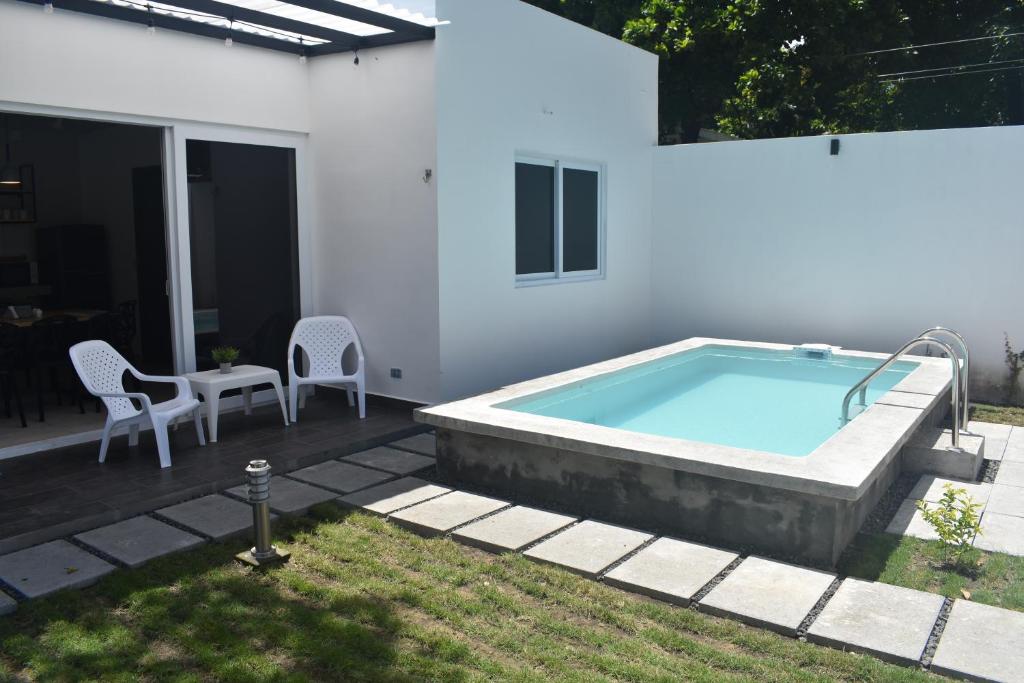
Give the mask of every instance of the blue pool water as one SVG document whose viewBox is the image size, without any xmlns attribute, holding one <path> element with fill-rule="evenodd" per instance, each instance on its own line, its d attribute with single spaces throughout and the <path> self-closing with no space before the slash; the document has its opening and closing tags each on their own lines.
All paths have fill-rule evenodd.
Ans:
<svg viewBox="0 0 1024 683">
<path fill-rule="evenodd" d="M 797 351 L 778 351 L 738 347 L 708 346 L 590 379 L 565 387 L 506 402 L 496 407 L 638 432 L 795 456 L 807 456 L 838 430 L 841 404 L 846 391 L 880 363 L 876 360 L 842 357 L 827 359 L 807 358 Z M 919 366 L 916 362 L 900 361 L 873 381 L 867 393 L 868 406 Z"/>
</svg>

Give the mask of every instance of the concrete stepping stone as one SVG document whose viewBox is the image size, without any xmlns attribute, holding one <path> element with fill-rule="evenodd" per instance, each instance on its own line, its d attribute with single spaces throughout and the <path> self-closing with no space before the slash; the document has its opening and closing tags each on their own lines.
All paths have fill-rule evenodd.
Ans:
<svg viewBox="0 0 1024 683">
<path fill-rule="evenodd" d="M 931 671 L 955 678 L 990 681 L 1008 681 L 1020 678 L 1024 669 L 1024 613 L 957 599 L 954 604 L 931 664 Z"/>
<path fill-rule="evenodd" d="M 219 541 L 248 532 L 252 527 L 252 509 L 249 504 L 218 494 L 213 494 L 157 510 L 158 514 L 182 526 Z M 271 514 L 273 520 L 278 516 Z"/>
<path fill-rule="evenodd" d="M 891 585 L 847 578 L 829 601 L 808 630 L 807 636 L 810 641 L 846 650 L 868 653 L 887 661 L 913 665 L 920 660 L 944 602 L 943 596 Z"/>
<path fill-rule="evenodd" d="M 77 535 L 73 537 L 80 542 L 110 557 L 114 558 L 132 568 L 136 568 L 155 558 L 196 547 L 205 542 L 202 538 L 147 516 L 139 516 Z"/>
<path fill-rule="evenodd" d="M 349 506 L 360 508 L 381 515 L 387 515 L 401 509 L 450 492 L 449 488 L 430 483 L 416 477 L 406 477 L 340 497 L 339 502 Z"/>
<path fill-rule="evenodd" d="M 334 500 L 338 497 L 334 492 L 279 476 L 272 476 L 270 484 L 270 506 L 271 510 L 281 515 L 294 516 L 305 514 L 310 508 L 318 504 Z M 228 490 L 225 492 L 244 500 L 248 500 L 248 488 L 246 484 Z"/>
<path fill-rule="evenodd" d="M 18 602 L 4 593 L 0 592 L 0 616 L 12 613 L 17 610 L 17 603 Z"/>
<path fill-rule="evenodd" d="M 835 579 L 835 574 L 751 556 L 747 558 L 700 601 L 699 610 L 720 616 L 732 618 L 788 635 L 796 635 L 797 629 Z"/>
<path fill-rule="evenodd" d="M 343 462 L 333 461 L 328 461 L 289 473 L 289 477 L 322 487 L 340 493 L 349 493 L 385 482 L 391 479 L 396 475 Z"/>
<path fill-rule="evenodd" d="M 453 492 L 399 511 L 390 516 L 390 520 L 424 535 L 431 536 L 444 534 L 457 527 L 508 506 L 508 502 L 460 491 Z"/>
<path fill-rule="evenodd" d="M 968 421 L 967 432 L 985 437 L 985 459 L 1002 460 L 1012 429 L 1011 425 L 974 421 Z"/>
<path fill-rule="evenodd" d="M 1007 450 L 996 474 L 994 482 L 996 484 L 1024 487 L 1024 456 L 1019 460 L 1011 460 L 1009 455 L 1010 447 L 1008 444 Z"/>
<path fill-rule="evenodd" d="M 1024 518 L 987 511 L 983 515 L 981 521 L 981 533 L 975 538 L 974 546 L 980 549 L 992 552 L 1000 552 L 1017 556 L 1024 556 Z"/>
<path fill-rule="evenodd" d="M 1019 517 L 1024 517 L 1024 488 L 1020 487 L 995 484 L 992 488 L 992 492 L 988 504 L 985 509 L 986 513 L 994 513 Z"/>
<path fill-rule="evenodd" d="M 924 520 L 921 511 L 917 509 L 917 501 L 912 499 L 906 499 L 900 506 L 886 530 L 887 533 L 899 536 L 910 536 L 925 540 L 937 540 L 938 536 L 934 529 Z"/>
<path fill-rule="evenodd" d="M 939 502 L 944 494 L 944 487 L 947 483 L 952 484 L 955 488 L 965 490 L 973 500 L 983 506 L 988 502 L 992 489 L 992 484 L 986 483 L 969 482 L 929 475 L 923 475 L 908 495 L 908 499 L 917 500 L 924 500 L 928 502 Z"/>
<path fill-rule="evenodd" d="M 346 462 L 366 466 L 398 475 L 408 475 L 434 466 L 436 461 L 432 458 L 385 446 L 382 446 L 347 456 L 341 459 Z"/>
<path fill-rule="evenodd" d="M 0 579 L 24 596 L 31 599 L 41 597 L 63 589 L 84 587 L 93 584 L 103 576 L 115 570 L 115 566 L 64 540 L 57 540 L 0 557 Z"/>
<path fill-rule="evenodd" d="M 434 434 L 430 433 L 422 433 L 393 442 L 387 445 L 397 448 L 403 449 L 432 457 L 436 456 L 436 438 Z"/>
<path fill-rule="evenodd" d="M 596 578 L 602 571 L 638 548 L 653 537 L 649 534 L 626 528 L 587 520 L 562 532 L 526 551 L 524 555 L 532 559 L 560 566 L 587 577 Z"/>
<path fill-rule="evenodd" d="M 523 506 L 516 506 L 456 530 L 453 534 L 453 538 L 463 543 L 496 553 L 512 551 L 517 552 L 542 538 L 576 522 L 577 518 Z"/>
<path fill-rule="evenodd" d="M 692 597 L 739 556 L 733 553 L 706 546 L 668 538 L 660 538 L 606 575 L 603 580 L 610 585 L 684 606 L 689 605 Z"/>
<path fill-rule="evenodd" d="M 1003 456 L 1003 460 L 1008 461 L 1024 462 L 1024 427 L 1013 426 L 1007 441 Z"/>
</svg>

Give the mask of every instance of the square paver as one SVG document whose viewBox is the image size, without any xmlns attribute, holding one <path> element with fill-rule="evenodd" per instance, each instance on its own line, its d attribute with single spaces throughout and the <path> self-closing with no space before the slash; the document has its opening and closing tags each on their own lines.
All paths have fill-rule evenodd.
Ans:
<svg viewBox="0 0 1024 683">
<path fill-rule="evenodd" d="M 1004 453 L 1004 458 L 1000 465 L 993 483 L 1013 486 L 1024 487 L 1024 460 L 1012 460 Z M 1009 453 L 1009 445 L 1006 452 Z"/>
<path fill-rule="evenodd" d="M 15 600 L 4 593 L 0 592 L 0 616 L 12 613 L 17 609 L 17 602 Z"/>
<path fill-rule="evenodd" d="M 362 509 L 382 515 L 386 515 L 401 509 L 427 500 L 451 492 L 450 488 L 436 485 L 415 477 L 406 477 L 347 495 L 339 499 L 341 503 Z"/>
<path fill-rule="evenodd" d="M 96 582 L 101 577 L 115 570 L 115 566 L 64 540 L 57 540 L 0 557 L 0 579 L 27 598 L 37 598 L 63 589 L 84 587 Z"/>
<path fill-rule="evenodd" d="M 937 540 L 938 536 L 934 529 L 924 520 L 921 512 L 917 507 L 917 500 L 907 499 L 901 504 L 892 520 L 886 529 L 886 533 L 901 536 L 910 536 L 926 540 Z"/>
<path fill-rule="evenodd" d="M 315 505 L 337 499 L 337 493 L 279 476 L 272 476 L 270 482 L 270 509 L 279 514 L 289 516 L 302 515 Z M 248 488 L 246 484 L 226 490 L 226 493 L 244 500 L 248 499 Z"/>
<path fill-rule="evenodd" d="M 842 584 L 810 627 L 807 636 L 810 641 L 842 649 L 868 653 L 889 661 L 905 664 L 914 664 L 920 660 L 944 602 L 943 596 L 891 585 L 848 578 Z"/>
<path fill-rule="evenodd" d="M 986 459 L 1001 460 L 1005 450 L 1013 427 L 1009 425 L 976 421 L 969 421 L 967 431 L 972 434 L 980 435 L 985 437 L 984 455 Z"/>
<path fill-rule="evenodd" d="M 975 539 L 974 546 L 987 551 L 1004 553 L 1017 556 L 1024 556 L 1024 517 L 999 514 L 994 512 L 987 511 L 982 515 L 981 526 L 981 533 Z"/>
<path fill-rule="evenodd" d="M 737 554 L 710 547 L 669 538 L 660 538 L 606 575 L 603 581 L 614 586 L 685 606 L 689 604 L 693 595 L 737 558 Z"/>
<path fill-rule="evenodd" d="M 923 475 L 908 495 L 908 499 L 923 500 L 930 502 L 939 502 L 944 494 L 944 486 L 951 483 L 955 488 L 964 490 L 975 502 L 984 506 L 987 502 L 991 493 L 992 484 L 984 483 L 969 482 L 929 475 Z"/>
<path fill-rule="evenodd" d="M 253 515 L 251 505 L 219 494 L 213 494 L 157 510 L 158 514 L 180 525 L 216 540 L 222 540 L 248 532 L 252 529 Z M 271 514 L 273 520 L 278 516 Z"/>
<path fill-rule="evenodd" d="M 457 530 L 453 534 L 453 538 L 463 543 L 497 553 L 510 551 L 517 552 L 529 545 L 577 521 L 577 518 L 523 506 L 516 506 Z"/>
<path fill-rule="evenodd" d="M 653 537 L 649 534 L 626 528 L 587 520 L 556 535 L 526 551 L 524 555 L 532 559 L 557 565 L 591 578 L 597 577 L 600 572 L 638 548 Z"/>
<path fill-rule="evenodd" d="M 391 515 L 390 519 L 423 535 L 438 535 L 446 533 L 457 527 L 508 506 L 508 502 L 460 491 L 450 493 L 399 511 Z"/>
<path fill-rule="evenodd" d="M 1024 462 L 1024 427 L 1017 426 L 1013 426 L 1007 441 L 1003 455 L 1003 459 L 1010 461 Z"/>
<path fill-rule="evenodd" d="M 432 457 L 436 456 L 436 438 L 434 434 L 430 433 L 422 433 L 393 442 L 389 445 L 394 447 L 411 451 Z"/>
<path fill-rule="evenodd" d="M 1024 517 L 1024 488 L 1020 487 L 995 484 L 992 488 L 992 492 L 985 510 L 988 513 L 994 513 L 1020 517 Z"/>
<path fill-rule="evenodd" d="M 360 452 L 341 458 L 345 462 L 363 465 L 398 475 L 408 475 L 434 466 L 436 462 L 434 458 L 416 454 L 384 446 Z"/>
<path fill-rule="evenodd" d="M 1019 679 L 1024 668 L 1024 613 L 956 599 L 931 664 L 931 671 L 952 677 L 991 681 L 1007 681 Z"/>
<path fill-rule="evenodd" d="M 136 568 L 155 558 L 196 547 L 204 542 L 202 538 L 147 516 L 139 516 L 77 535 L 73 538 L 84 544 L 131 567 Z"/>
<path fill-rule="evenodd" d="M 338 461 L 328 461 L 289 473 L 289 477 L 341 493 L 348 493 L 379 484 L 394 478 L 393 474 Z"/>
<path fill-rule="evenodd" d="M 752 556 L 747 558 L 700 601 L 700 609 L 713 614 L 732 618 L 789 635 L 795 635 L 800 625 L 835 579 L 834 574 Z"/>
</svg>

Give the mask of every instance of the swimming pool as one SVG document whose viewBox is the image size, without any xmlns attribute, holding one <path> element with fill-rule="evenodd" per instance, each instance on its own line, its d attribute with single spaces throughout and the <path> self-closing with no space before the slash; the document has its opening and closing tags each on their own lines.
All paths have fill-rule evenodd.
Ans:
<svg viewBox="0 0 1024 683">
<path fill-rule="evenodd" d="M 499 408 L 650 434 L 803 457 L 809 455 L 839 429 L 840 405 L 849 388 L 881 363 L 877 359 L 839 356 L 809 357 L 802 349 L 780 350 L 722 346 L 706 346 L 544 393 L 495 405 Z M 874 381 L 867 391 L 867 406 L 876 401 L 919 366 L 915 361 L 900 361 Z"/>
</svg>

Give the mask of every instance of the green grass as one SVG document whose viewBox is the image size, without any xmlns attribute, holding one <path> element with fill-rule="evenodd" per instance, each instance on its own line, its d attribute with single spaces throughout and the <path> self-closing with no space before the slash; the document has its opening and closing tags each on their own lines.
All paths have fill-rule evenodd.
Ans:
<svg viewBox="0 0 1024 683">
<path fill-rule="evenodd" d="M 1010 406 L 1000 406 L 984 404 L 978 404 L 972 402 L 970 418 L 977 421 L 1007 424 L 1017 426 L 1024 427 L 1024 407 Z"/>
<path fill-rule="evenodd" d="M 963 597 L 962 590 L 969 591 L 972 601 L 1024 612 L 1024 558 L 998 553 L 980 552 L 980 564 L 971 577 L 947 567 L 938 542 L 881 534 L 859 534 L 840 560 L 839 571 L 850 576 L 936 593 L 949 597 Z"/>
<path fill-rule="evenodd" d="M 244 544 L 216 545 L 153 562 L 136 571 L 118 571 L 94 587 L 23 604 L 15 615 L 0 619 L 0 677 L 48 681 L 172 681 L 491 680 L 532 681 L 828 681 L 912 681 L 930 678 L 922 672 L 786 638 L 768 632 L 628 594 L 554 568 L 537 565 L 517 555 L 493 556 L 460 546 L 447 539 L 421 539 L 379 519 L 326 506 L 317 510 L 319 520 L 293 520 L 278 533 L 293 554 L 291 564 L 255 574 L 231 561 Z"/>
</svg>

